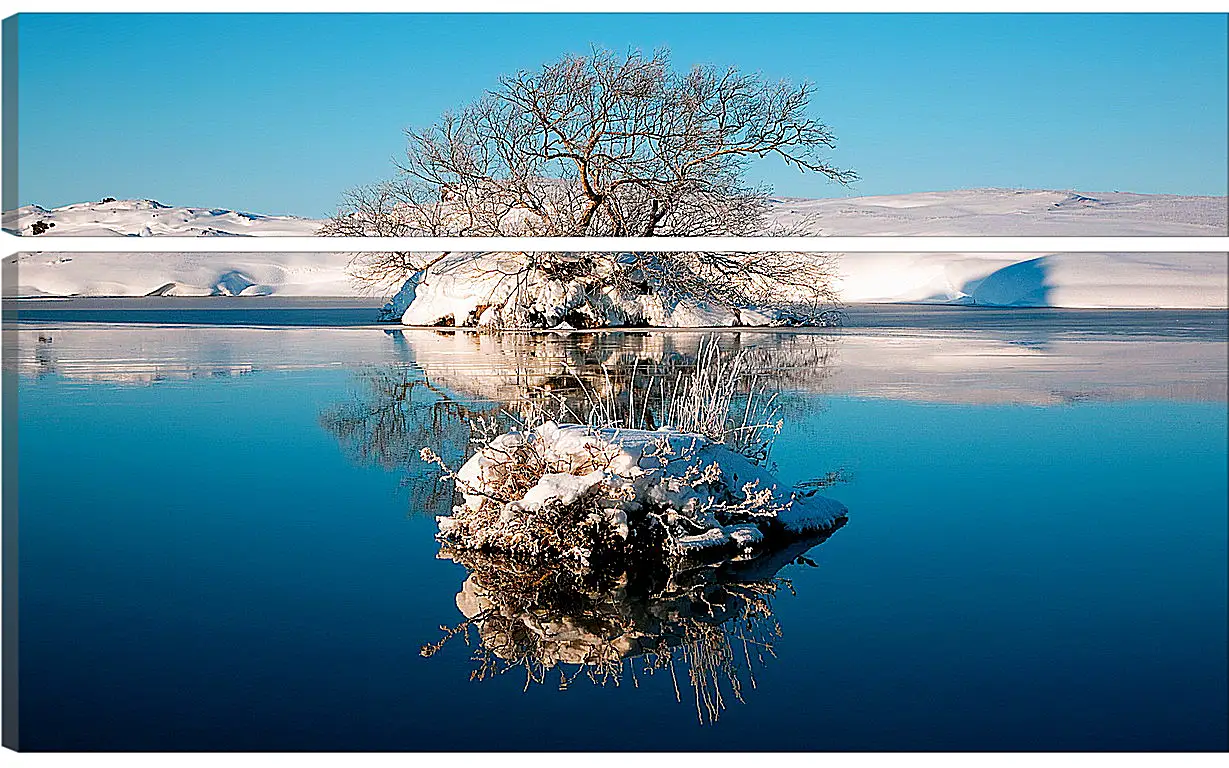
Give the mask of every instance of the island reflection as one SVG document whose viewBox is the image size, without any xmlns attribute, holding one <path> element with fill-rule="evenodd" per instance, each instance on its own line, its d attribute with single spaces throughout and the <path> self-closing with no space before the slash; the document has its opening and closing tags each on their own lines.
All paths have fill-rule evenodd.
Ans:
<svg viewBox="0 0 1229 768">
<path fill-rule="evenodd" d="M 472 648 L 470 680 L 481 681 L 508 674 L 523 676 L 525 691 L 534 685 L 556 685 L 562 691 L 582 680 L 600 686 L 664 684 L 649 678 L 668 677 L 677 701 L 693 700 L 700 724 L 715 722 L 731 700 L 742 702 L 747 691 L 756 687 L 755 670 L 776 657 L 774 645 L 784 632 L 774 613 L 774 601 L 782 591 L 793 594 L 794 584 L 780 574 L 789 566 L 816 566 L 806 553 L 827 539 L 831 533 L 798 540 L 776 551 L 745 560 L 737 558 L 674 571 L 666 567 L 642 567 L 620 571 L 539 567 L 489 554 L 442 547 L 438 556 L 461 564 L 468 572 L 455 601 L 465 619 L 454 626 L 442 626 L 443 638 L 420 649 L 427 658 L 451 644 L 463 642 Z"/>
</svg>

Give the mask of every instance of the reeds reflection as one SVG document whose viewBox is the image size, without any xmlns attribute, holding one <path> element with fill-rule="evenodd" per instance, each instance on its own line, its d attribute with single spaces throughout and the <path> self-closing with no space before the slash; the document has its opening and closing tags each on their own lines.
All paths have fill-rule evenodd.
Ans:
<svg viewBox="0 0 1229 768">
<path fill-rule="evenodd" d="M 695 369 L 706 336 L 617 332 L 606 334 L 527 334 L 479 335 L 461 332 L 443 332 L 417 336 L 409 360 L 358 368 L 347 397 L 321 411 L 319 421 L 355 462 L 406 472 L 405 484 L 411 488 L 415 511 L 431 515 L 447 514 L 451 492 L 442 493 L 417 457 L 421 448 L 430 447 L 451 466 L 458 466 L 470 452 L 474 424 L 481 419 L 497 420 L 504 429 L 533 413 L 545 413 L 562 422 L 583 421 L 596 401 L 611 406 L 624 418 L 634 414 L 638 425 L 653 430 L 664 415 L 664 397 L 671 383 Z M 740 402 L 767 389 L 775 393 L 774 406 L 786 421 L 804 409 L 817 408 L 814 399 L 803 395 L 819 390 L 836 365 L 836 339 L 818 336 L 796 336 L 786 348 L 751 345 L 739 334 L 722 334 L 712 337 L 727 354 L 742 351 L 751 375 L 740 378 Z"/>
<path fill-rule="evenodd" d="M 455 601 L 465 620 L 451 626 L 441 626 L 442 638 L 420 649 L 429 658 L 451 644 L 463 642 L 473 649 L 470 680 L 481 681 L 509 674 L 523 676 L 525 691 L 535 685 L 556 685 L 562 691 L 582 681 L 601 686 L 671 685 L 677 701 L 693 701 L 700 724 L 715 722 L 731 701 L 741 701 L 756 684 L 755 672 L 776 656 L 775 647 L 784 630 L 774 615 L 774 600 L 795 587 L 781 572 L 789 566 L 816 566 L 806 553 L 829 537 L 830 533 L 793 542 L 780 550 L 749 560 L 733 559 L 677 571 L 645 564 L 619 571 L 581 570 L 533 565 L 485 553 L 442 548 L 439 556 L 462 564 L 468 572 Z"/>
</svg>

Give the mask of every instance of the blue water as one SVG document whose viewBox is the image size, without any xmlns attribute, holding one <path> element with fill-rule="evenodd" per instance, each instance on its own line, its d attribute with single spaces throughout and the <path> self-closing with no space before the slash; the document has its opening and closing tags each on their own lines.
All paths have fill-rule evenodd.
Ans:
<svg viewBox="0 0 1229 768">
<path fill-rule="evenodd" d="M 322 416 L 352 396 L 360 367 L 341 365 L 158 381 L 152 387 L 52 374 L 20 378 L 18 419 L 20 736 L 27 750 L 590 750 L 1225 750 L 1227 743 L 1227 423 L 1225 402 L 1152 399 L 1049 405 L 923 402 L 799 388 L 773 454 L 781 480 L 791 482 L 840 468 L 848 480 L 825 491 L 849 506 L 849 523 L 806 555 L 819 566 L 791 565 L 782 572 L 794 585 L 772 602 L 782 632 L 774 651 L 715 722 L 702 722 L 685 686 L 679 702 L 668 676 L 625 678 L 620 685 L 526 685 L 523 673 L 471 682 L 471 648 L 459 641 L 424 659 L 418 649 L 462 619 L 454 600 L 467 571 L 439 558 L 419 471 L 362 457 L 324 426 Z M 437 409 L 441 398 L 482 409 L 480 398 L 439 384 L 440 394 L 412 402 L 410 409 Z"/>
</svg>

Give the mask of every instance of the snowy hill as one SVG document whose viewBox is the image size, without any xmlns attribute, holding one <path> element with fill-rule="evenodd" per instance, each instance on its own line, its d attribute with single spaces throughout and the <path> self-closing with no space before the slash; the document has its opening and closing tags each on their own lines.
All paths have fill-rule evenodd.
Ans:
<svg viewBox="0 0 1229 768">
<path fill-rule="evenodd" d="M 820 229 L 822 235 L 835 236 L 1229 236 L 1229 198 L 1138 194 L 996 189 L 979 189 L 897 195 L 825 199 L 778 198 L 773 201 L 773 216 L 786 225 L 810 218 Z"/>
<path fill-rule="evenodd" d="M 5 214 L 5 228 L 22 235 L 34 235 L 34 226 L 40 222 L 49 226 L 44 234 L 56 236 L 153 236 L 162 235 L 185 236 L 308 236 L 316 234 L 321 221 L 289 216 L 270 216 L 216 208 L 171 207 L 152 200 L 113 200 L 106 202 L 83 202 L 52 209 L 30 204 Z"/>
<path fill-rule="evenodd" d="M 819 199 L 775 198 L 771 201 L 771 218 L 785 225 L 805 223 L 809 231 L 830 236 L 1229 236 L 1229 198 L 1059 191 L 979 189 L 883 196 Z M 312 236 L 324 221 L 290 216 L 269 216 L 217 208 L 171 207 L 152 200 L 124 200 L 104 202 L 83 202 L 52 209 L 29 205 L 5 214 L 5 229 L 30 236 L 37 221 L 52 226 L 44 234 L 59 236 L 131 236 L 148 235 L 207 236 Z"/>
</svg>

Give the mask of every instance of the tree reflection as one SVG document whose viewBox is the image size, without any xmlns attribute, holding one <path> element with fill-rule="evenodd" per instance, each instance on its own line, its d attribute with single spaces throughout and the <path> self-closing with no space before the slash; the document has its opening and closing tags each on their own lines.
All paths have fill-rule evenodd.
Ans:
<svg viewBox="0 0 1229 768">
<path fill-rule="evenodd" d="M 433 445 L 442 456 L 455 461 L 464 458 L 470 439 L 471 424 L 475 418 L 494 415 L 500 406 L 496 403 L 462 402 L 440 388 L 433 386 L 420 369 L 407 364 L 366 367 L 357 372 L 349 399 L 326 408 L 318 417 L 322 427 L 336 438 L 348 455 L 357 462 L 405 472 L 402 484 L 410 490 L 412 509 L 433 515 L 446 514 L 451 507 L 453 489 L 437 482 L 433 474 L 415 457 L 422 445 Z"/>
<path fill-rule="evenodd" d="M 691 333 L 479 334 L 452 331 L 417 334 L 409 345 L 402 333 L 395 336 L 403 362 L 364 367 L 356 372 L 349 399 L 326 408 L 319 416 L 322 427 L 335 437 L 355 462 L 410 472 L 409 484 L 420 478 L 419 449 L 429 446 L 451 465 L 459 465 L 468 455 L 472 426 L 477 418 L 493 419 L 510 424 L 531 412 L 544 412 L 561 421 L 583 421 L 594 401 L 608 402 L 634 414 L 644 428 L 657 427 L 664 395 L 663 386 L 694 369 L 703 335 Z M 805 394 L 821 390 L 835 364 L 835 338 L 817 335 L 782 335 L 731 333 L 717 334 L 717 341 L 726 353 L 745 349 L 755 374 L 746 380 L 744 396 L 767 387 L 779 393 L 775 402 L 785 419 L 816 407 Z M 441 514 L 437 504 L 419 508 Z"/>
</svg>

